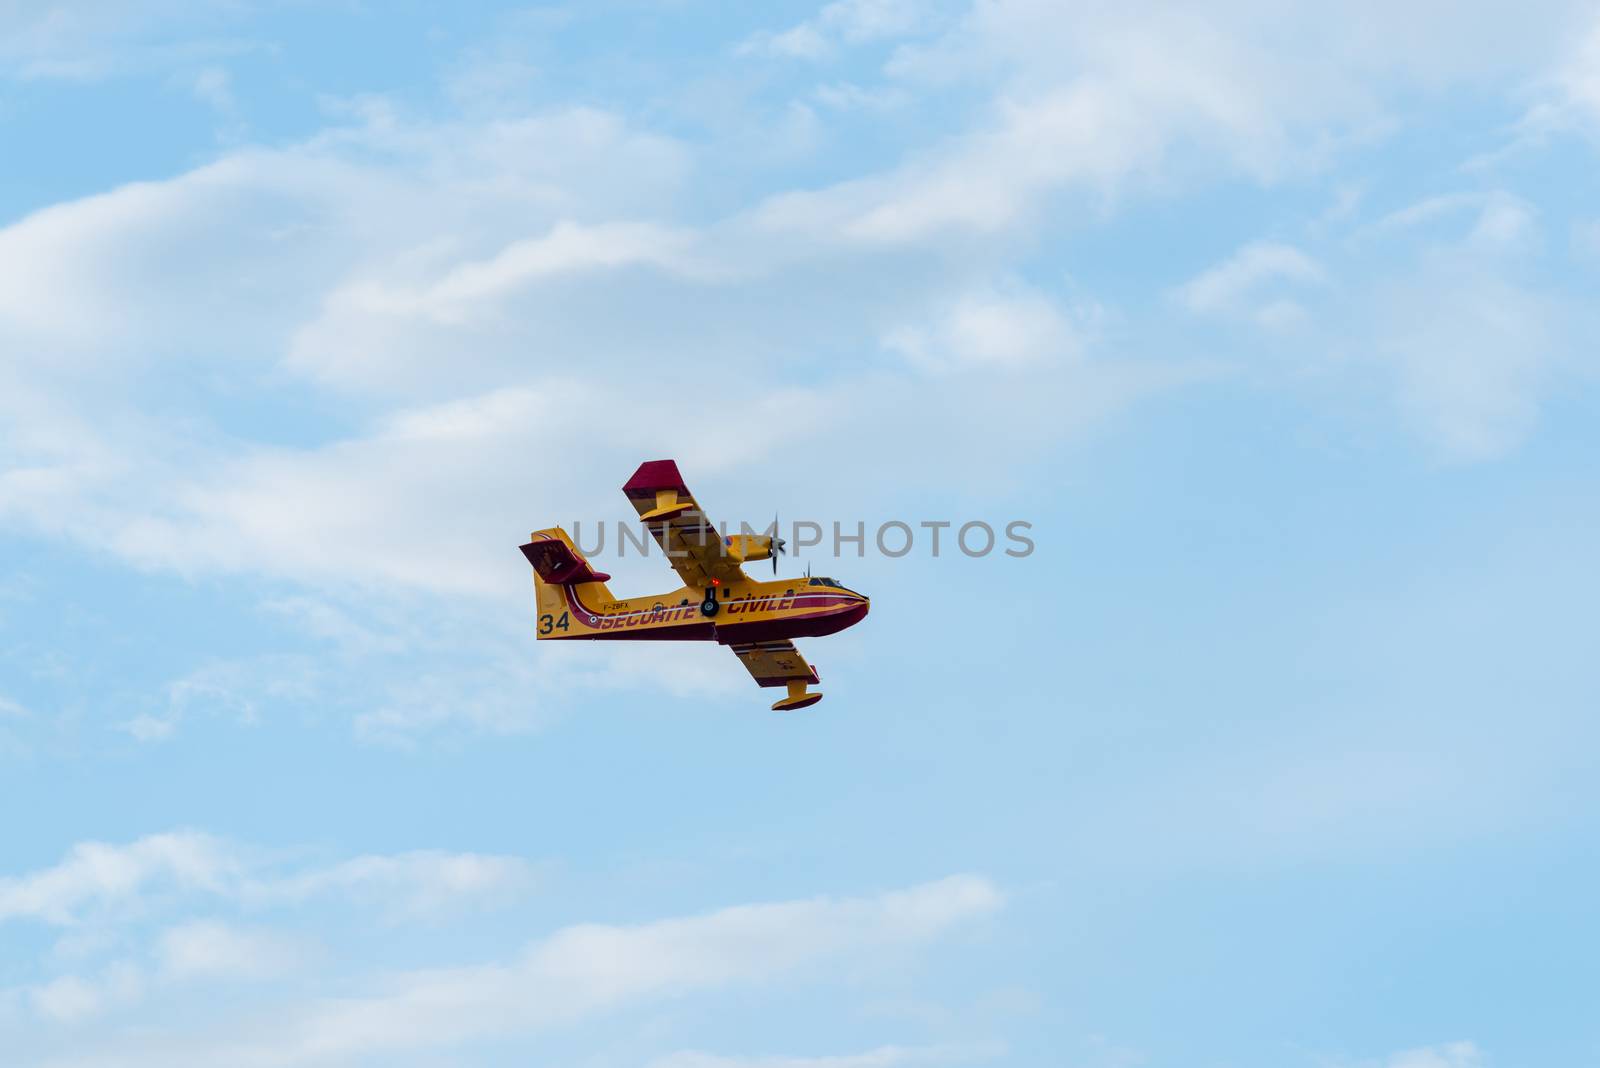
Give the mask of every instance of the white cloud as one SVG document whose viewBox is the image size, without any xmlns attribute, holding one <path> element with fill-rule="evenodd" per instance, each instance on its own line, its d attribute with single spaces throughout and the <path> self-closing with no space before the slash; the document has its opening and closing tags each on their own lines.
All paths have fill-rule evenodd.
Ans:
<svg viewBox="0 0 1600 1068">
<path fill-rule="evenodd" d="M 1438 1046 L 1414 1049 L 1394 1054 L 1388 1059 L 1387 1068 L 1478 1068 L 1485 1063 L 1485 1058 L 1475 1045 L 1469 1042 L 1457 1042 Z"/>
<path fill-rule="evenodd" d="M 41 985 L 30 992 L 30 1000 L 35 1013 L 58 1022 L 75 1022 L 93 1015 L 100 1010 L 103 1000 L 99 989 L 87 980 L 76 976 L 65 976 Z"/>
<path fill-rule="evenodd" d="M 77 1025 L 108 1010 L 133 1004 L 143 996 L 146 986 L 145 976 L 133 965 L 124 960 L 109 965 L 97 976 L 90 978 L 74 975 L 61 976 L 26 990 L 26 999 L 29 1006 L 38 1017 L 50 1022 L 63 1025 Z"/>
<path fill-rule="evenodd" d="M 342 651 L 355 655 L 404 652 L 405 643 L 394 635 L 357 621 L 336 605 L 308 596 L 288 596 L 269 599 L 261 606 L 268 612 L 293 622 L 301 632 L 332 643 Z"/>
<path fill-rule="evenodd" d="M 1574 224 L 1572 235 L 1572 241 L 1575 249 L 1583 255 L 1590 257 L 1600 258 L 1600 220 L 1589 220 Z"/>
<path fill-rule="evenodd" d="M 0 755 L 10 755 L 30 752 L 30 746 L 23 740 L 24 727 L 35 728 L 41 724 L 41 718 L 31 709 L 0 694 Z M 30 655 L 36 666 L 39 661 Z"/>
<path fill-rule="evenodd" d="M 216 920 L 196 920 L 169 928 L 157 939 L 156 952 L 163 974 L 174 979 L 260 979 L 273 977 L 296 969 L 308 959 L 310 953 L 303 941 L 270 931 L 240 927 Z"/>
<path fill-rule="evenodd" d="M 1105 200 L 1122 199 L 1130 186 L 1159 186 L 1166 172 L 1194 166 L 1184 156 L 1202 156 L 1204 169 L 1269 180 L 1284 172 L 1315 165 L 1331 145 L 1378 120 L 1376 105 L 1331 58 L 1288 57 L 1254 13 L 1208 11 L 1205 15 L 1162 7 L 1081 4 L 1068 19 L 1051 3 L 1005 1 L 974 6 L 966 17 L 928 45 L 903 47 L 889 70 L 906 84 L 969 80 L 990 88 L 992 104 L 970 131 L 927 149 L 889 171 L 813 191 L 778 194 L 762 206 L 755 219 L 791 240 L 803 237 L 869 242 L 917 242 L 1016 231 L 1035 221 L 1053 197 L 1070 188 Z"/>
<path fill-rule="evenodd" d="M 1565 341 L 1559 336 L 1565 314 L 1555 303 L 1476 265 L 1441 259 L 1419 276 L 1384 287 L 1379 298 L 1377 351 L 1389 360 L 1396 375 L 1401 409 L 1445 455 L 1462 459 L 1482 459 L 1501 455 L 1523 439 L 1537 420 L 1541 397 Z"/>
<path fill-rule="evenodd" d="M 200 0 L 191 4 L 172 0 L 143 0 L 139 3 L 121 3 L 110 0 L 90 0 L 78 3 L 44 3 L 10 4 L 0 7 L 0 75 L 22 80 L 53 79 L 88 82 L 131 70 L 156 68 L 165 64 L 248 49 L 249 43 L 217 36 L 225 23 L 245 6 L 228 0 Z"/>
<path fill-rule="evenodd" d="M 771 55 L 804 60 L 822 60 L 834 55 L 839 48 L 899 37 L 923 29 L 929 18 L 929 6 L 912 0 L 835 0 L 821 9 L 815 17 L 782 31 L 758 33 L 738 46 L 740 53 Z"/>
<path fill-rule="evenodd" d="M 1532 431 L 1551 383 L 1579 366 L 1584 310 L 1529 282 L 1525 265 L 1539 241 L 1538 217 L 1531 206 L 1511 193 L 1493 192 L 1434 196 L 1384 218 L 1372 233 L 1455 223 L 1455 230 L 1408 250 L 1402 270 L 1382 261 L 1370 271 L 1369 309 L 1358 313 L 1373 336 L 1364 343 L 1393 377 L 1400 412 L 1442 456 L 1459 460 L 1481 460 L 1506 454 Z M 1373 251 L 1392 257 L 1399 246 L 1390 240 Z"/>
<path fill-rule="evenodd" d="M 164 740 L 172 736 L 178 725 L 178 719 L 173 716 L 162 717 L 146 713 L 141 713 L 121 723 L 119 727 L 139 742 L 152 742 Z"/>
<path fill-rule="evenodd" d="M 436 277 L 412 284 L 366 279 L 345 283 L 329 294 L 319 315 L 294 333 L 287 359 L 288 366 L 318 380 L 359 387 L 382 381 L 404 368 L 397 366 L 406 351 L 418 351 L 417 342 L 404 342 L 405 336 L 431 330 L 442 338 L 465 328 L 475 333 L 491 327 L 513 299 L 560 278 L 630 267 L 644 267 L 692 276 L 707 269 L 692 262 L 692 236 L 685 231 L 647 223 L 606 223 L 589 226 L 561 220 L 545 234 L 513 241 L 486 258 L 446 264 Z"/>
<path fill-rule="evenodd" d="M 1037 291 L 1014 285 L 1005 288 L 965 293 L 934 314 L 932 324 L 900 326 L 886 334 L 883 344 L 924 369 L 945 371 L 961 367 L 1003 370 L 1020 368 L 1046 361 L 1069 361 L 1083 353 L 1082 329 L 1073 323 L 1057 304 Z"/>
<path fill-rule="evenodd" d="M 99 372 L 145 368 L 156 353 L 235 366 L 280 358 L 282 345 L 329 293 L 355 291 L 377 280 L 346 278 L 361 266 L 424 266 L 449 248 L 468 260 L 434 299 L 441 304 L 482 295 L 483 289 L 558 269 L 663 257 L 672 234 L 643 225 L 608 223 L 593 231 L 581 229 L 587 214 L 647 209 L 683 178 L 682 150 L 666 138 L 631 130 L 615 116 L 588 109 L 569 110 L 475 124 L 408 124 L 364 113 L 359 124 L 333 128 L 308 142 L 282 150 L 244 149 L 167 181 L 139 183 L 34 213 L 0 231 L 0 334 L 29 362 L 58 371 L 86 365 Z M 545 232 L 542 239 L 504 245 L 507 215 L 518 219 L 518 231 Z M 483 264 L 471 262 L 478 248 L 498 248 L 502 255 Z"/>
<path fill-rule="evenodd" d="M 1301 327 L 1309 321 L 1311 315 L 1304 306 L 1295 300 L 1284 298 L 1275 298 L 1267 301 L 1253 310 L 1251 316 L 1256 323 L 1267 330 L 1280 331 Z"/>
<path fill-rule="evenodd" d="M 139 914 L 179 895 L 204 895 L 250 907 L 266 907 L 326 896 L 378 907 L 395 916 L 417 915 L 467 903 L 489 902 L 527 887 L 532 868 L 520 858 L 468 853 L 419 852 L 355 857 L 329 866 L 308 866 L 286 871 L 258 852 L 193 830 L 151 835 L 121 846 L 93 841 L 78 844 L 55 866 L 0 880 L 0 922 L 28 918 L 60 926 Z"/>
<path fill-rule="evenodd" d="M 1539 74 L 1521 95 L 1534 97 L 1515 126 L 1512 137 L 1505 143 L 1470 160 L 1469 169 L 1488 169 L 1519 153 L 1540 148 L 1554 136 L 1586 132 L 1592 135 L 1600 126 L 1600 14 L 1590 5 L 1558 5 L 1557 22 L 1563 32 L 1559 49 L 1553 57 L 1543 56 L 1532 66 Z"/>
<path fill-rule="evenodd" d="M 330 864 L 308 864 L 189 830 L 147 837 L 124 845 L 78 843 L 54 866 L 0 880 L 0 924 L 31 919 L 67 930 L 39 963 L 43 968 L 68 963 L 77 970 L 0 992 L 0 1006 L 69 1027 L 143 1001 L 178 984 L 227 980 L 272 981 L 322 958 L 317 938 L 306 934 L 239 923 L 213 915 L 184 919 L 197 905 L 208 912 L 328 914 L 328 906 L 387 923 L 442 919 L 457 911 L 509 903 L 531 885 L 532 866 L 517 857 L 433 851 L 362 855 Z M 27 966 L 18 956 L 13 969 Z"/>
<path fill-rule="evenodd" d="M 590 643 L 530 646 L 523 610 L 531 582 L 525 563 L 515 551 L 501 599 L 486 606 L 400 594 L 345 597 L 335 603 L 303 597 L 271 599 L 262 608 L 307 637 L 329 643 L 315 655 L 262 655 L 209 664 L 168 685 L 165 706 L 118 727 L 143 732 L 146 740 L 163 740 L 195 716 L 223 717 L 235 721 L 315 717 L 322 720 L 350 717 L 357 740 L 410 749 L 428 734 L 449 730 L 494 735 L 524 734 L 545 726 L 573 693 L 636 687 L 683 696 L 716 696 L 748 692 L 748 678 L 731 667 L 726 650 L 708 643 L 675 649 Z M 671 581 L 671 574 L 658 557 L 621 562 L 645 570 L 654 589 Z M 180 706 L 171 697 L 182 690 L 191 696 Z M 516 536 L 498 545 L 501 556 Z"/>
<path fill-rule="evenodd" d="M 56 924 L 69 923 L 84 908 L 113 905 L 134 898 L 152 884 L 159 882 L 182 889 L 217 891 L 239 875 L 239 865 L 223 842 L 198 832 L 180 831 L 146 837 L 122 847 L 92 841 L 75 845 L 63 861 L 50 868 L 0 881 L 0 919 L 33 918 Z"/>
<path fill-rule="evenodd" d="M 1528 205 L 1516 198 L 1493 199 L 1486 205 L 1472 234 L 1474 240 L 1496 244 L 1509 244 L 1524 238 L 1534 228 L 1534 212 Z"/>
<path fill-rule="evenodd" d="M 401 919 L 441 911 L 467 902 L 484 904 L 525 891 L 532 882 L 532 867 L 520 858 L 482 854 L 417 851 L 399 854 L 358 856 L 328 867 L 254 881 L 241 891 L 247 903 L 266 904 L 303 901 L 315 897 L 330 896 L 354 902 L 379 904 L 390 919 Z"/>
<path fill-rule="evenodd" d="M 329 585 L 376 583 L 494 597 L 524 585 L 514 544 L 535 522 L 524 502 L 543 498 L 537 487 L 550 476 L 525 458 L 552 454 L 568 436 L 582 433 L 590 412 L 602 411 L 612 399 L 596 383 L 502 390 L 468 400 L 399 411 L 372 435 L 308 450 L 260 449 L 218 467 L 200 479 L 178 487 L 171 515 L 136 518 L 113 536 L 110 544 L 135 561 L 180 570 L 256 571 L 296 576 Z"/>
<path fill-rule="evenodd" d="M 1259 242 L 1244 246 L 1229 257 L 1185 283 L 1178 290 L 1178 298 L 1191 311 L 1204 314 L 1235 313 L 1244 310 L 1246 303 L 1260 296 L 1261 289 L 1274 283 L 1307 283 L 1323 279 L 1323 270 L 1315 260 L 1293 246 L 1272 242 Z"/>
<path fill-rule="evenodd" d="M 921 945 L 999 909 L 1003 898 L 991 883 L 971 875 L 957 876 L 868 898 L 807 900 L 733 907 L 703 915 L 628 926 L 583 925 L 564 928 L 500 962 L 397 973 L 372 992 L 292 1006 L 264 1025 L 248 1019 L 223 1036 L 128 1037 L 112 1051 L 75 1056 L 69 1063 L 85 1066 L 101 1064 L 178 1066 L 222 1063 L 257 1067 L 332 1063 L 540 1032 L 642 1002 L 736 984 L 768 983 L 901 947 Z"/>
<path fill-rule="evenodd" d="M 1176 289 L 1177 300 L 1191 311 L 1293 332 L 1289 338 L 1249 339 L 1279 346 L 1292 375 L 1310 370 L 1321 383 L 1340 373 L 1390 403 L 1404 425 L 1443 459 L 1476 462 L 1502 456 L 1519 445 L 1537 426 L 1543 401 L 1554 382 L 1581 370 L 1588 313 L 1583 307 L 1529 280 L 1541 242 L 1538 212 L 1522 198 L 1500 189 L 1429 196 L 1353 229 L 1325 263 L 1294 246 L 1272 242 L 1254 242 Z"/>
<path fill-rule="evenodd" d="M 586 684 L 593 688 L 621 687 L 658 689 L 676 697 L 719 696 L 748 694 L 748 679 L 738 672 L 729 672 L 725 649 L 710 644 L 671 648 L 665 643 L 641 643 L 621 656 L 614 650 L 600 648 L 606 643 L 593 643 L 589 649 L 572 651 L 575 660 L 568 668 L 584 675 Z"/>
<path fill-rule="evenodd" d="M 308 940 L 260 929 L 242 928 L 211 919 L 180 923 L 161 932 L 152 945 L 155 971 L 149 971 L 129 959 L 115 959 L 86 974 L 63 974 L 32 985 L 0 991 L 0 999 L 16 1001 L 39 1020 L 75 1030 L 102 1014 L 136 1005 L 173 984 L 201 981 L 272 979 L 299 968 L 315 956 Z M 72 956 L 92 956 L 115 942 L 97 934 L 86 944 L 73 948 Z"/>
<path fill-rule="evenodd" d="M 818 191 L 786 192 L 768 198 L 752 214 L 752 225 L 771 234 L 770 240 L 892 244 L 924 241 L 951 234 L 991 235 L 1011 229 L 1028 216 L 1050 190 L 1074 182 L 1106 187 L 1136 166 L 1152 161 L 1160 149 L 1160 134 L 1142 119 L 1112 114 L 1123 105 L 1098 87 L 1079 87 L 1020 102 L 1001 102 L 992 123 L 931 155 L 884 174 L 849 180 Z"/>
<path fill-rule="evenodd" d="M 819 85 L 812 91 L 812 98 L 818 103 L 841 112 L 856 111 L 886 113 L 910 104 L 911 96 L 906 90 L 896 87 L 869 88 L 846 82 Z"/>
<path fill-rule="evenodd" d="M 650 1061 L 647 1068 L 896 1068 L 903 1065 L 926 1065 L 970 1063 L 989 1060 L 1003 1055 L 1003 1049 L 993 1046 L 884 1046 L 857 1053 L 811 1056 L 726 1056 L 691 1050 L 682 1051 Z"/>
<path fill-rule="evenodd" d="M 1268 13 L 1254 3 L 1216 3 L 1200 13 L 1169 4 L 1078 3 L 1067 16 L 1051 0 L 996 0 L 976 5 L 932 39 L 899 47 L 886 72 L 896 86 L 980 86 L 992 102 L 969 131 L 923 149 L 878 175 L 849 178 L 817 191 L 779 193 L 763 205 L 755 218 L 789 240 L 841 239 L 866 242 L 930 242 L 1027 230 L 1066 190 L 1117 202 L 1142 188 L 1171 189 L 1174 181 L 1218 174 L 1267 182 L 1325 167 L 1345 149 L 1392 127 L 1385 97 L 1407 87 L 1526 78 L 1526 71 L 1551 61 L 1564 48 L 1563 17 L 1579 5 L 1559 2 L 1543 19 L 1515 18 L 1487 4 L 1472 13 L 1472 28 L 1440 38 L 1436 27 L 1445 17 L 1458 27 L 1464 14 L 1435 3 L 1399 6 L 1369 2 L 1334 10 L 1299 8 Z M 795 28 L 794 51 L 825 53 L 825 37 L 810 22 Z M 1288 41 L 1316 42 L 1315 49 L 1286 47 Z"/>
<path fill-rule="evenodd" d="M 1578 36 L 1570 53 L 1554 79 L 1558 94 L 1555 106 L 1576 115 L 1580 120 L 1592 123 L 1600 122 L 1600 12 L 1592 17 L 1588 30 Z"/>
<path fill-rule="evenodd" d="M 307 283 L 330 282 L 351 258 L 348 239 L 378 208 L 379 189 L 370 187 L 366 206 L 357 205 L 353 187 L 359 173 L 341 164 L 312 157 L 245 151 L 167 181 L 140 183 L 36 212 L 0 231 L 0 334 L 27 365 L 36 365 L 58 379 L 86 369 L 117 379 L 150 366 L 157 352 L 190 360 L 202 356 L 228 366 L 266 358 L 284 317 L 304 301 L 300 292 Z M 337 231 L 312 224 L 323 211 L 342 212 Z"/>
<path fill-rule="evenodd" d="M 237 111 L 237 104 L 232 91 L 230 75 L 226 68 L 214 65 L 203 68 L 194 78 L 191 84 L 191 88 L 196 97 L 224 116 L 233 116 Z"/>
<path fill-rule="evenodd" d="M 1446 220 L 1462 212 L 1476 212 L 1477 221 L 1470 235 L 1471 240 L 1486 245 L 1509 245 L 1526 238 L 1536 224 L 1533 206 L 1521 198 L 1504 191 L 1442 194 L 1427 198 L 1384 216 L 1373 226 L 1376 231 L 1407 229 Z"/>
<path fill-rule="evenodd" d="M 429 313 L 460 321 L 461 314 L 451 316 L 446 309 L 456 304 L 499 297 L 525 283 L 563 273 L 636 264 L 670 267 L 680 262 L 680 251 L 686 240 L 686 234 L 650 224 L 610 223 L 586 228 L 564 220 L 544 236 L 512 242 L 488 261 L 455 266 L 421 297 Z"/>
<path fill-rule="evenodd" d="M 1483 208 L 1484 193 L 1439 193 L 1433 197 L 1428 197 L 1389 213 L 1373 225 L 1380 230 L 1405 229 L 1433 221 L 1465 209 Z"/>
<path fill-rule="evenodd" d="M 1489 1062 L 1480 1049 L 1472 1042 L 1461 1041 L 1400 1051 L 1379 1059 L 1347 1062 L 1343 1062 L 1343 1068 L 1483 1068 Z"/>
<path fill-rule="evenodd" d="M 251 659 L 211 662 L 190 671 L 166 684 L 163 705 L 156 711 L 143 711 L 115 726 L 141 742 L 160 742 L 172 737 L 185 720 L 197 714 L 224 716 L 241 725 L 255 725 L 263 703 L 310 699 L 316 692 L 317 669 L 301 658 L 282 656 L 264 656 Z"/>
<path fill-rule="evenodd" d="M 1378 88 L 1410 84 L 1438 91 L 1455 85 L 1525 79 L 1529 70 L 1543 70 L 1570 50 L 1573 24 L 1592 17 L 1592 7 L 1583 0 L 1553 0 L 1516 16 L 1491 0 L 1425 0 L 1399 7 L 1376 0 L 1355 0 L 1338 8 L 1265 8 L 1251 0 L 1221 0 L 1206 7 L 1204 22 L 1214 30 L 1196 39 L 1198 49 L 1212 49 L 1217 38 L 1236 42 L 1236 56 L 1253 66 L 1245 77 L 1268 71 L 1285 80 L 1275 83 L 1289 95 L 1267 103 L 1278 109 L 1302 107 L 1309 101 L 1355 103 L 1363 94 L 1351 77 Z M 1070 73 L 1081 48 L 1094 53 L 1138 49 L 1142 42 L 1164 40 L 1162 22 L 1171 20 L 1184 6 L 1165 2 L 1117 3 L 1095 0 L 1076 5 L 1068 19 L 1052 0 L 991 0 L 969 6 L 967 16 L 939 41 L 899 58 L 901 66 L 925 76 L 968 76 L 1004 63 L 1033 74 L 1050 69 Z M 1439 27 L 1453 17 L 1452 34 L 1440 35 Z M 1287 77 L 1297 68 L 1303 73 L 1298 86 Z"/>
</svg>

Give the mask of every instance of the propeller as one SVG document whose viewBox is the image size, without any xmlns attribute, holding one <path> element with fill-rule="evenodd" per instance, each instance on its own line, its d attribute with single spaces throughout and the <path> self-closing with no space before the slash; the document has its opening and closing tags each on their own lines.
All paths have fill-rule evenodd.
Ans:
<svg viewBox="0 0 1600 1068">
<path fill-rule="evenodd" d="M 780 529 L 778 514 L 775 509 L 770 555 L 774 577 L 777 573 L 778 556 L 785 552 L 785 540 L 777 536 Z"/>
</svg>

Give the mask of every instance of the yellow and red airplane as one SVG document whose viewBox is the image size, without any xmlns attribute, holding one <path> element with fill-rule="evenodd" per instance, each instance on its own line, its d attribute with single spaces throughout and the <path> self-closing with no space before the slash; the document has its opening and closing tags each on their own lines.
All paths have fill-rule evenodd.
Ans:
<svg viewBox="0 0 1600 1068">
<path fill-rule="evenodd" d="M 690 494 L 673 459 L 644 462 L 622 488 L 684 584 L 662 595 L 616 599 L 605 584 L 611 576 L 593 569 L 561 527 L 535 531 L 520 549 L 533 567 L 538 610 L 537 639 L 644 640 L 699 640 L 728 645 L 761 687 L 785 686 L 788 694 L 771 706 L 778 712 L 805 708 L 824 696 L 807 688 L 821 680 L 790 639 L 833 634 L 864 619 L 870 600 L 828 578 L 753 580 L 742 571 L 741 563 L 770 558 L 776 575 L 776 558 L 785 545 L 776 535 L 721 535 Z"/>
</svg>

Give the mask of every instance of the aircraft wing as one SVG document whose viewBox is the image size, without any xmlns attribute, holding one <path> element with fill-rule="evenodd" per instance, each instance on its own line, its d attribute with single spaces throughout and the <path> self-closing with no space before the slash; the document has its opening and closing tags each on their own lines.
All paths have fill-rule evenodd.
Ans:
<svg viewBox="0 0 1600 1068">
<path fill-rule="evenodd" d="M 721 533 L 707 518 L 689 493 L 673 460 L 660 460 L 643 463 L 622 489 L 666 555 L 668 561 L 687 586 L 703 589 L 712 585 L 713 578 L 726 585 L 747 578 L 736 561 L 725 553 Z"/>
<path fill-rule="evenodd" d="M 760 687 L 784 686 L 793 680 L 816 684 L 820 681 L 815 668 L 808 663 L 791 640 L 779 640 L 744 644 L 729 645 Z"/>
</svg>

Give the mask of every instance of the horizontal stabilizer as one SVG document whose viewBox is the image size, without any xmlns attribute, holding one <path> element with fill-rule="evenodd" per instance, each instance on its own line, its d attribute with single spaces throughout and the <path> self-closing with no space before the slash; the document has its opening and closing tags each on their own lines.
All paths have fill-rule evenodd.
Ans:
<svg viewBox="0 0 1600 1068">
<path fill-rule="evenodd" d="M 585 559 L 563 541 L 553 538 L 536 539 L 519 547 L 542 581 L 555 585 L 563 585 L 593 582 L 606 582 L 611 578 L 608 574 L 594 570 Z"/>
</svg>

